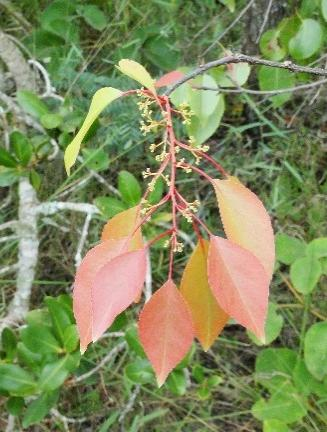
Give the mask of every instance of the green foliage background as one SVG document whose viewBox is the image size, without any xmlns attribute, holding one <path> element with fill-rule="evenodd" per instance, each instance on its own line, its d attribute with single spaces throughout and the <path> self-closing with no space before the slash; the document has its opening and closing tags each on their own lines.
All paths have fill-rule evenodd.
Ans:
<svg viewBox="0 0 327 432">
<path fill-rule="evenodd" d="M 218 431 L 324 431 L 327 427 L 327 309 L 326 286 L 327 262 L 327 210 L 325 86 L 271 97 L 229 93 L 215 98 L 204 96 L 205 113 L 200 104 L 193 100 L 197 118 L 190 131 L 179 131 L 198 137 L 198 142 L 208 140 L 212 152 L 228 171 L 236 175 L 261 197 L 273 218 L 276 234 L 277 260 L 267 324 L 267 348 L 236 325 L 229 325 L 208 353 L 198 351 L 196 345 L 161 389 L 157 389 L 151 368 L 138 341 L 135 324 L 139 305 L 118 318 L 105 337 L 80 357 L 69 295 L 75 270 L 74 257 L 84 218 L 75 213 L 53 215 L 50 220 L 40 219 L 40 253 L 30 312 L 21 328 L 5 329 L 2 334 L 0 369 L 0 429 L 5 430 L 8 414 L 15 416 L 17 430 L 38 431 Z M 327 2 L 318 0 L 275 2 L 260 40 L 254 43 L 263 20 L 262 6 L 249 11 L 207 52 L 207 48 L 223 33 L 249 2 L 228 0 L 194 0 L 51 1 L 23 0 L 10 5 L 0 2 L 1 28 L 17 39 L 27 58 L 34 58 L 45 67 L 57 96 L 44 98 L 27 91 L 17 92 L 17 104 L 45 128 L 43 132 L 30 128 L 22 130 L 8 112 L 6 118 L 10 132 L 10 147 L 0 146 L 0 194 L 5 205 L 1 211 L 0 223 L 17 218 L 17 180 L 27 174 L 41 201 L 64 199 L 71 201 L 95 203 L 101 212 L 92 221 L 85 250 L 98 242 L 100 229 L 108 218 L 139 201 L 143 187 L 140 172 L 154 161 L 144 145 L 150 139 L 139 132 L 139 113 L 133 100 L 119 101 L 106 110 L 89 132 L 80 162 L 70 178 L 66 178 L 63 166 L 63 151 L 82 122 L 94 92 L 103 85 L 126 89 L 136 84 L 117 73 L 113 65 L 123 58 L 132 58 L 145 65 L 155 77 L 179 67 L 190 67 L 222 56 L 228 49 L 279 61 L 291 60 L 300 64 L 324 67 L 327 29 Z M 237 83 L 249 89 L 276 90 L 310 82 L 314 77 L 260 67 L 249 71 L 237 70 Z M 180 187 L 188 197 L 201 197 L 201 214 L 216 231 L 221 232 L 213 191 L 194 178 L 180 176 Z M 167 253 L 160 245 L 152 248 L 153 288 L 159 287 L 166 279 Z M 206 75 L 201 84 L 214 83 L 228 88 L 236 85 L 228 79 L 228 71 L 223 68 Z M 17 252 L 17 238 L 0 243 L 3 267 L 14 262 Z M 2 279 L 1 316 L 14 292 L 15 279 Z M 145 233 L 148 238 L 154 235 L 169 221 L 169 213 L 162 212 L 154 218 Z M 52 150 L 51 138 L 59 142 L 60 152 L 52 162 L 46 159 Z M 114 348 L 118 352 L 94 373 L 88 375 Z M 183 268 L 186 256 L 177 257 L 177 280 Z M 155 203 L 162 194 L 163 185 L 159 183 L 151 198 Z M 25 26 L 14 17 L 16 12 L 22 14 L 30 25 Z M 189 235 L 190 231 L 186 222 L 181 228 Z M 112 192 L 110 184 L 118 189 L 118 195 Z M 96 171 L 98 177 L 90 176 L 90 170 Z M 132 395 L 136 398 L 127 411 Z M 192 249 L 186 244 L 186 254 Z"/>
</svg>

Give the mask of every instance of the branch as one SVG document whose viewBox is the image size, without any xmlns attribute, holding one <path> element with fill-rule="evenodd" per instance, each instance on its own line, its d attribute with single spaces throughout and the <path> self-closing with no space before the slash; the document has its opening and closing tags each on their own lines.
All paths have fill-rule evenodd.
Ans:
<svg viewBox="0 0 327 432">
<path fill-rule="evenodd" d="M 91 204 L 85 203 L 63 202 L 47 202 L 39 205 L 37 209 L 37 213 L 45 215 L 51 215 L 63 210 L 67 210 L 80 212 L 84 213 L 91 214 L 91 215 L 100 213 L 97 207 Z"/>
<path fill-rule="evenodd" d="M 177 88 L 186 82 L 190 80 L 212 68 L 228 64 L 247 63 L 251 65 L 262 65 L 270 67 L 285 69 L 295 73 L 300 73 L 300 72 L 312 74 L 314 75 L 327 77 L 327 69 L 317 68 L 308 67 L 294 64 L 290 61 L 281 62 L 277 62 L 263 59 L 242 54 L 233 54 L 217 60 L 209 62 L 200 66 L 189 73 L 179 80 L 166 91 L 165 95 L 168 96 Z"/>
</svg>

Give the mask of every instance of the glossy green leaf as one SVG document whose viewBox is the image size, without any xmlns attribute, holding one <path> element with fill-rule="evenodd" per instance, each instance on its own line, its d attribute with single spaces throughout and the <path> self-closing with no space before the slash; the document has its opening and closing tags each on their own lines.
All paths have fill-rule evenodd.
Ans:
<svg viewBox="0 0 327 432">
<path fill-rule="evenodd" d="M 121 194 L 123 199 L 129 207 L 134 206 L 140 202 L 141 198 L 141 187 L 138 181 L 134 175 L 127 171 L 120 171 L 118 178 L 118 189 Z"/>
<path fill-rule="evenodd" d="M 25 365 L 29 368 L 37 371 L 42 360 L 42 356 L 41 354 L 30 351 L 22 342 L 18 342 L 17 347 L 17 357 L 19 361 L 20 364 Z"/>
<path fill-rule="evenodd" d="M 153 79 L 144 67 L 136 61 L 127 59 L 123 59 L 119 61 L 118 66 L 116 66 L 119 71 L 140 83 L 143 86 L 150 90 L 154 94 L 156 94 L 155 83 Z"/>
<path fill-rule="evenodd" d="M 278 61 L 284 58 L 286 54 L 285 50 L 279 43 L 278 37 L 279 37 L 279 29 L 270 29 L 263 34 L 260 40 L 260 50 L 263 55 L 267 58 L 271 60 Z"/>
<path fill-rule="evenodd" d="M 57 353 L 61 351 L 60 345 L 58 341 L 53 334 L 47 327 L 43 327 L 36 325 L 30 325 L 21 330 L 21 338 L 26 347 L 33 352 L 42 354 L 53 353 Z"/>
<path fill-rule="evenodd" d="M 290 88 L 294 86 L 295 82 L 294 74 L 285 69 L 273 68 L 266 66 L 262 66 L 259 70 L 258 76 L 260 89 L 266 91 L 277 90 L 286 88 Z M 290 99 L 290 93 L 286 93 L 271 97 L 274 107 L 278 107 Z"/>
<path fill-rule="evenodd" d="M 290 271 L 290 275 L 291 281 L 296 289 L 303 294 L 308 294 L 312 292 L 316 286 L 322 274 L 322 269 L 321 264 L 318 260 L 313 257 L 304 257 L 295 261 L 291 266 Z"/>
<path fill-rule="evenodd" d="M 277 313 L 278 308 L 276 304 L 270 302 L 268 308 L 268 313 L 265 326 L 265 345 L 268 345 L 278 337 L 281 331 L 283 326 L 284 320 L 283 316 Z M 248 331 L 247 332 L 248 335 L 253 342 L 259 346 L 264 344 L 252 333 Z"/>
<path fill-rule="evenodd" d="M 275 240 L 276 248 L 276 254 L 277 260 L 284 264 L 290 265 L 299 258 L 305 256 L 306 244 L 303 240 L 293 237 L 287 235 L 282 233 L 276 234 L 276 242 Z"/>
<path fill-rule="evenodd" d="M 209 117 L 204 120 L 192 115 L 191 124 L 187 126 L 187 130 L 190 137 L 194 137 L 196 145 L 200 145 L 213 135 L 219 126 L 225 109 L 224 99 L 223 95 L 219 95 L 219 99 L 218 104 L 215 110 Z"/>
<path fill-rule="evenodd" d="M 66 170 L 69 176 L 71 167 L 75 164 L 80 148 L 82 142 L 86 134 L 94 122 L 100 114 L 109 104 L 122 95 L 121 91 L 111 87 L 104 87 L 96 92 L 93 97 L 91 103 L 88 113 L 79 131 L 73 140 L 66 149 L 64 158 Z"/>
<path fill-rule="evenodd" d="M 47 415 L 51 408 L 55 405 L 57 401 L 59 396 L 59 391 L 54 392 L 41 394 L 40 396 L 29 404 L 24 414 L 22 422 L 23 428 L 28 428 L 30 425 L 38 423 Z"/>
<path fill-rule="evenodd" d="M 311 326 L 307 332 L 305 336 L 304 345 L 304 355 L 305 363 L 309 371 L 316 379 L 321 380 L 327 375 L 327 322 L 320 322 Z"/>
<path fill-rule="evenodd" d="M 18 161 L 24 166 L 26 166 L 29 162 L 31 158 L 33 150 L 33 148 L 29 139 L 25 135 L 18 131 L 15 131 L 11 133 L 10 138 L 10 143 L 14 153 Z"/>
<path fill-rule="evenodd" d="M 289 49 L 291 56 L 297 60 L 303 60 L 308 58 L 314 55 L 321 47 L 323 39 L 323 32 L 321 26 L 318 21 L 309 18 L 303 20 L 299 29 L 295 36 L 289 41 Z"/>
<path fill-rule="evenodd" d="M 8 391 L 10 394 L 20 396 L 31 394 L 35 391 L 36 385 L 35 378 L 30 374 L 19 366 L 11 364 L 0 364 L 0 389 L 3 390 Z"/>
<path fill-rule="evenodd" d="M 40 118 L 44 115 L 50 113 L 46 105 L 37 95 L 30 91 L 25 90 L 21 90 L 17 92 L 17 100 L 20 106 L 29 114 L 36 118 Z"/>
</svg>

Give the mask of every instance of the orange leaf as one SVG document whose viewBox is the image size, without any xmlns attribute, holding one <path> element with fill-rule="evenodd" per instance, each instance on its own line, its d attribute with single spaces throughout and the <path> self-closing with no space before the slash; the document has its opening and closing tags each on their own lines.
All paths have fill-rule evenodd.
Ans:
<svg viewBox="0 0 327 432">
<path fill-rule="evenodd" d="M 194 335 L 194 331 L 191 316 L 185 301 L 172 280 L 168 280 L 150 299 L 145 305 L 140 315 L 139 322 L 139 333 L 140 339 L 147 356 L 155 371 L 159 387 L 164 383 L 169 373 L 183 358 L 187 353 L 191 346 Z"/>
<path fill-rule="evenodd" d="M 104 264 L 125 251 L 127 247 L 126 238 L 118 240 L 116 239 L 111 239 L 103 242 L 88 251 L 77 270 L 75 278 L 73 294 L 73 307 L 80 337 L 81 352 L 84 353 L 88 345 L 92 340 L 92 301 L 91 286 L 96 274 Z"/>
<path fill-rule="evenodd" d="M 275 258 L 274 236 L 270 218 L 262 203 L 258 197 L 241 183 L 236 177 L 229 176 L 226 180 L 213 180 L 221 217 L 227 238 L 237 244 L 250 251 L 257 257 L 264 267 L 270 281 L 272 276 Z"/>
<path fill-rule="evenodd" d="M 110 239 L 118 239 L 123 237 L 127 237 L 131 235 L 141 220 L 140 215 L 140 206 L 136 206 L 117 214 L 107 222 L 103 229 L 101 239 L 102 241 Z M 143 247 L 143 240 L 142 235 L 140 227 L 132 237 L 130 246 L 130 250 L 134 250 L 139 249 Z"/>
<path fill-rule="evenodd" d="M 216 236 L 211 236 L 210 243 L 208 261 L 208 276 L 210 285 L 217 300 L 222 309 L 239 323 L 254 333 L 259 339 L 264 340 L 264 329 L 268 303 L 269 285 L 269 280 L 266 271 L 260 262 L 252 253 L 230 241 Z"/>
<path fill-rule="evenodd" d="M 169 86 L 173 84 L 183 78 L 185 75 L 181 72 L 177 70 L 175 70 L 163 75 L 163 76 L 158 79 L 155 83 L 155 87 L 160 88 L 160 87 Z"/>
<path fill-rule="evenodd" d="M 96 274 L 92 284 L 92 311 L 93 315 L 92 332 L 92 339 L 94 343 L 106 330 L 112 323 L 116 317 L 135 301 L 141 295 L 146 273 L 146 250 L 145 248 L 128 252 L 115 257 L 103 266 Z"/>
<path fill-rule="evenodd" d="M 221 309 L 212 293 L 211 289 L 208 282 L 207 267 L 207 262 L 209 242 L 201 238 L 187 264 L 183 274 L 180 290 L 191 311 L 196 335 L 205 351 L 207 351 L 220 333 L 228 320 L 228 315 Z"/>
</svg>

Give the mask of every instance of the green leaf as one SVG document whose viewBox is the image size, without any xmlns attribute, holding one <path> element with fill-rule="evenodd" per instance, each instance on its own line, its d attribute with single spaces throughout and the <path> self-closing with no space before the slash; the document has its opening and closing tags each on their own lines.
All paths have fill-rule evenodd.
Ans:
<svg viewBox="0 0 327 432">
<path fill-rule="evenodd" d="M 55 392 L 41 394 L 39 397 L 29 404 L 25 412 L 22 422 L 23 428 L 27 428 L 32 425 L 38 423 L 47 415 L 50 410 L 57 402 L 59 395 L 59 391 L 53 391 Z"/>
<path fill-rule="evenodd" d="M 235 10 L 235 0 L 219 0 L 220 2 L 221 3 L 228 8 L 228 9 L 232 14 Z"/>
<path fill-rule="evenodd" d="M 188 102 L 192 110 L 197 117 L 205 121 L 209 117 L 213 114 L 220 100 L 220 96 L 217 91 L 201 90 L 189 86 Z M 204 74 L 191 81 L 193 86 L 206 87 L 211 87 L 216 88 L 217 86 L 216 82 L 210 75 Z"/>
<path fill-rule="evenodd" d="M 79 131 L 71 143 L 66 148 L 64 157 L 66 170 L 69 176 L 71 167 L 75 164 L 80 148 L 82 142 L 86 134 L 90 128 L 93 123 L 104 109 L 112 102 L 123 94 L 121 91 L 111 87 L 104 87 L 96 92 L 93 97 L 91 103 L 88 113 Z"/>
<path fill-rule="evenodd" d="M 299 258 L 304 257 L 306 248 L 306 244 L 303 240 L 293 237 L 291 237 L 285 234 L 280 233 L 276 235 L 275 243 L 276 245 L 276 252 L 277 260 L 285 264 L 290 265 Z"/>
<path fill-rule="evenodd" d="M 313 257 L 306 257 L 296 260 L 291 266 L 290 271 L 290 275 L 291 281 L 297 291 L 301 292 L 303 294 L 308 294 L 312 292 L 316 286 L 322 274 L 322 269 L 321 264 L 318 260 Z"/>
<path fill-rule="evenodd" d="M 63 343 L 65 343 L 65 332 L 68 327 L 72 325 L 71 319 L 69 313 L 65 310 L 57 299 L 50 297 L 45 298 L 45 303 L 47 306 L 49 311 L 55 334 L 59 340 Z"/>
<path fill-rule="evenodd" d="M 31 369 L 37 371 L 42 360 L 42 355 L 38 353 L 35 353 L 29 350 L 22 342 L 18 342 L 17 347 L 17 356 L 20 363 L 25 365 Z"/>
<path fill-rule="evenodd" d="M 14 152 L 16 157 L 20 163 L 24 166 L 27 166 L 31 158 L 33 150 L 33 148 L 29 140 L 25 135 L 18 131 L 13 131 L 10 136 L 10 140 L 11 146 Z"/>
<path fill-rule="evenodd" d="M 128 328 L 125 333 L 125 339 L 130 349 L 134 351 L 137 355 L 141 357 L 145 357 L 145 353 L 143 348 L 139 340 L 138 334 L 137 330 L 135 326 L 131 326 L 133 327 Z"/>
<path fill-rule="evenodd" d="M 22 341 L 27 348 L 33 352 L 42 354 L 53 353 L 57 353 L 61 352 L 61 348 L 59 342 L 52 333 L 47 327 L 43 327 L 36 325 L 30 325 L 21 330 L 21 337 Z"/>
<path fill-rule="evenodd" d="M 66 352 L 70 353 L 76 350 L 79 344 L 79 337 L 77 329 L 77 326 L 73 324 L 69 326 L 65 329 L 63 337 L 64 337 L 64 347 L 66 351 Z"/>
<path fill-rule="evenodd" d="M 15 169 L 9 168 L 5 168 L 1 166 L 0 167 L 0 187 L 6 187 L 10 186 L 16 182 L 19 178 L 20 177 L 20 173 Z"/>
<path fill-rule="evenodd" d="M 120 200 L 116 198 L 103 196 L 102 197 L 98 197 L 94 200 L 94 204 L 95 204 L 106 219 L 110 219 L 111 218 L 117 214 L 125 210 L 126 210 L 126 204 L 125 204 Z"/>
<path fill-rule="evenodd" d="M 157 204 L 160 200 L 162 197 L 165 186 L 165 184 L 164 180 L 160 177 L 159 177 L 156 182 L 153 191 L 151 191 L 148 197 L 148 202 L 152 205 Z"/>
<path fill-rule="evenodd" d="M 20 397 L 11 397 L 7 400 L 6 407 L 10 415 L 16 416 L 19 415 L 22 411 L 24 407 L 24 398 Z"/>
<path fill-rule="evenodd" d="M 109 418 L 102 424 L 98 432 L 108 432 L 112 429 L 109 428 L 115 423 L 118 418 L 120 414 L 120 412 L 118 411 L 114 411 L 114 412 L 110 414 Z"/>
<path fill-rule="evenodd" d="M 108 167 L 110 162 L 109 159 L 107 152 L 101 149 L 83 149 L 83 153 L 85 160 L 85 165 L 89 168 L 93 170 L 98 171 L 106 170 Z"/>
<path fill-rule="evenodd" d="M 0 165 L 1 165 L 8 168 L 15 168 L 18 164 L 18 163 L 14 157 L 6 150 L 4 148 L 0 147 Z"/>
<path fill-rule="evenodd" d="M 41 123 L 45 129 L 53 129 L 57 128 L 62 124 L 63 120 L 62 116 L 58 114 L 50 113 L 42 115 L 41 120 L 40 118 Z"/>
<path fill-rule="evenodd" d="M 297 393 L 295 388 L 288 383 L 284 383 L 271 397 L 268 401 L 261 399 L 252 406 L 252 414 L 258 419 L 262 421 L 275 419 L 287 424 L 301 420 L 307 413 L 305 400 Z"/>
<path fill-rule="evenodd" d="M 322 0 L 321 4 L 322 14 L 326 22 L 327 20 L 327 0 Z"/>
<path fill-rule="evenodd" d="M 16 353 L 17 343 L 17 339 L 15 334 L 12 329 L 8 327 L 9 328 L 4 328 L 1 334 L 1 340 L 2 348 L 6 355 L 6 359 L 12 361 L 14 358 Z"/>
<path fill-rule="evenodd" d="M 105 28 L 108 22 L 106 15 L 104 14 L 98 6 L 94 5 L 80 5 L 77 9 L 78 13 L 83 17 L 86 23 L 96 30 L 101 31 Z"/>
<path fill-rule="evenodd" d="M 305 363 L 309 371 L 316 379 L 321 380 L 327 375 L 327 322 L 321 322 L 315 324 L 310 327 L 305 336 L 304 345 L 304 357 Z"/>
<path fill-rule="evenodd" d="M 25 90 L 21 90 L 17 92 L 17 100 L 19 104 L 27 113 L 36 118 L 40 118 L 44 115 L 49 113 L 48 109 L 46 105 L 37 95 L 30 91 Z"/>
<path fill-rule="evenodd" d="M 280 422 L 282 421 L 271 419 L 273 420 L 268 420 L 264 421 L 263 426 L 263 432 L 291 432 L 286 423 Z"/>
<path fill-rule="evenodd" d="M 153 79 L 144 67 L 136 61 L 127 59 L 121 59 L 116 67 L 121 73 L 122 73 L 137 81 L 143 86 L 147 88 L 154 94 L 156 94 L 156 92 Z"/>
<path fill-rule="evenodd" d="M 38 325 L 42 326 L 47 325 L 45 326 L 51 327 L 52 325 L 51 317 L 50 316 L 49 311 L 44 308 L 40 309 L 34 309 L 28 312 L 26 316 L 26 323 L 30 325 Z"/>
<path fill-rule="evenodd" d="M 0 364 L 0 389 L 8 391 L 10 394 L 20 396 L 28 395 L 33 393 L 36 387 L 35 380 L 33 376 L 19 366 L 11 364 Z"/>
<path fill-rule="evenodd" d="M 42 181 L 41 177 L 38 172 L 33 169 L 29 172 L 29 179 L 31 183 L 34 188 L 34 189 L 39 190 L 40 186 L 41 188 Z"/>
<path fill-rule="evenodd" d="M 315 11 L 319 7 L 321 0 L 302 0 L 301 4 L 300 13 L 301 17 L 310 17 Z"/>
<path fill-rule="evenodd" d="M 219 86 L 224 87 L 230 87 L 243 86 L 247 81 L 251 70 L 249 65 L 246 63 L 239 63 L 235 64 L 230 64 L 226 66 L 226 69 L 221 77 L 218 81 Z"/>
<path fill-rule="evenodd" d="M 325 257 L 327 257 L 327 237 L 322 237 L 324 238 L 318 238 L 311 241 L 308 245 L 306 249 L 306 254 L 307 256 L 311 256 L 317 259 Z"/>
<path fill-rule="evenodd" d="M 258 78 L 259 80 L 259 86 L 261 90 L 266 91 L 276 90 L 293 87 L 295 83 L 295 79 L 293 74 L 287 70 L 283 69 L 273 68 L 266 66 L 262 66 L 259 70 Z M 291 96 L 290 93 L 284 93 L 286 94 L 277 95 L 270 98 L 275 108 L 280 106 L 284 103 L 289 100 Z"/>
<path fill-rule="evenodd" d="M 150 364 L 147 360 L 143 359 L 138 359 L 133 362 L 128 364 L 125 369 L 125 374 L 127 378 L 131 381 L 135 383 L 142 384 L 146 384 L 154 381 L 154 376 L 152 368 Z"/>
<path fill-rule="evenodd" d="M 274 61 L 278 61 L 284 58 L 286 54 L 286 50 L 280 46 L 278 38 L 280 33 L 278 29 L 272 29 L 265 32 L 262 36 L 260 40 L 260 49 L 263 55 L 267 58 Z"/>
<path fill-rule="evenodd" d="M 286 348 L 267 348 L 259 353 L 256 359 L 255 370 L 257 381 L 265 387 L 271 390 L 277 389 L 286 382 L 291 382 L 294 368 L 296 364 L 297 355 L 294 351 Z"/>
<path fill-rule="evenodd" d="M 260 346 L 262 345 L 268 345 L 278 337 L 282 329 L 284 321 L 283 316 L 277 313 L 277 309 L 278 309 L 276 304 L 270 302 L 269 304 L 268 313 L 265 326 L 265 344 L 264 344 L 258 339 L 256 337 L 252 332 L 246 331 L 251 340 L 256 344 Z"/>
<path fill-rule="evenodd" d="M 70 356 L 66 354 L 66 356 L 52 363 L 47 364 L 42 370 L 40 375 L 40 379 L 38 384 L 42 391 L 52 391 L 61 386 L 67 377 L 69 373 L 68 366 L 69 366 Z"/>
<path fill-rule="evenodd" d="M 223 95 L 219 95 L 219 99 L 218 104 L 215 110 L 208 118 L 204 120 L 199 118 L 195 116 L 192 116 L 191 123 L 187 128 L 188 133 L 190 137 L 194 137 L 196 145 L 200 145 L 213 135 L 219 126 L 225 109 L 224 99 Z"/>
<path fill-rule="evenodd" d="M 321 382 L 312 376 L 306 367 L 305 363 L 302 359 L 298 360 L 293 372 L 293 380 L 295 385 L 301 394 L 308 396 L 313 393 L 319 396 L 324 394 L 327 395 L 327 387 Z"/>
<path fill-rule="evenodd" d="M 309 18 L 302 20 L 301 26 L 296 34 L 289 42 L 289 49 L 291 56 L 297 60 L 303 60 L 309 58 L 313 55 L 320 50 L 322 44 L 323 38 L 323 34 L 321 26 L 318 21 Z"/>
<path fill-rule="evenodd" d="M 127 171 L 120 171 L 118 178 L 118 189 L 121 194 L 123 199 L 129 207 L 135 206 L 140 202 L 141 198 L 141 187 L 138 181 L 135 176 Z"/>
<path fill-rule="evenodd" d="M 171 392 L 175 395 L 180 396 L 184 395 L 186 393 L 187 385 L 187 380 L 185 374 L 183 370 L 176 370 L 172 372 L 171 372 L 166 382 L 166 385 Z"/>
</svg>

